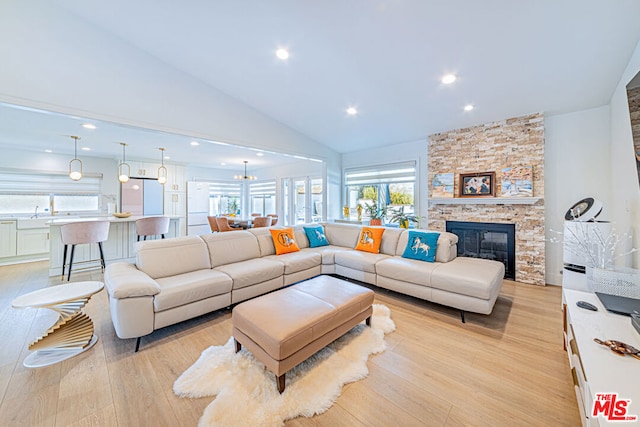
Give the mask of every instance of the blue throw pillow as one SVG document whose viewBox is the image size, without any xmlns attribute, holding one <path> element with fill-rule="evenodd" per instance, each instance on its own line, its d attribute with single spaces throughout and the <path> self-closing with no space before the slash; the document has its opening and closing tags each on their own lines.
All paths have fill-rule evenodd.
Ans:
<svg viewBox="0 0 640 427">
<path fill-rule="evenodd" d="M 311 248 L 330 245 L 326 237 L 323 226 L 319 225 L 318 226 L 308 227 L 303 227 L 307 237 L 309 241 L 309 244 Z"/>
<path fill-rule="evenodd" d="M 429 262 L 434 262 L 437 247 L 437 243 L 440 233 L 434 232 L 409 231 L 409 235 L 407 245 L 401 257 L 412 259 Z"/>
</svg>

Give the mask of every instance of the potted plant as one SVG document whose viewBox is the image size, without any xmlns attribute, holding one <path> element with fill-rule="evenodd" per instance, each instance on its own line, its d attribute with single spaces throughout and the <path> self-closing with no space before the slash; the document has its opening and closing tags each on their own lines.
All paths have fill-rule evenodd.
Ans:
<svg viewBox="0 0 640 427">
<path fill-rule="evenodd" d="M 400 228 L 405 228 L 405 229 L 409 228 L 409 223 L 413 223 L 419 226 L 420 218 L 414 215 L 406 213 L 404 211 L 405 206 L 401 206 L 398 210 L 394 211 L 394 212 L 390 218 L 390 222 L 395 222 L 399 224 Z"/>
<path fill-rule="evenodd" d="M 367 203 L 365 202 L 364 206 L 364 210 L 365 210 L 370 219 L 370 225 L 382 225 L 382 219 L 386 217 L 386 209 L 380 208 L 377 204 L 375 200 L 371 200 L 372 204 Z"/>
</svg>

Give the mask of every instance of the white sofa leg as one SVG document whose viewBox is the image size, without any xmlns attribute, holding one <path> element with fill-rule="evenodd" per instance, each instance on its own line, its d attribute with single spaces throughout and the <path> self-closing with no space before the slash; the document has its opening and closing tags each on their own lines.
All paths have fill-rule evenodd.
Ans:
<svg viewBox="0 0 640 427">
<path fill-rule="evenodd" d="M 135 348 L 134 352 L 138 352 L 140 344 L 141 338 L 142 337 L 137 337 L 136 342 Z"/>
<path fill-rule="evenodd" d="M 460 314 L 462 323 L 466 323 L 465 320 L 465 312 L 462 310 L 460 310 Z"/>
</svg>

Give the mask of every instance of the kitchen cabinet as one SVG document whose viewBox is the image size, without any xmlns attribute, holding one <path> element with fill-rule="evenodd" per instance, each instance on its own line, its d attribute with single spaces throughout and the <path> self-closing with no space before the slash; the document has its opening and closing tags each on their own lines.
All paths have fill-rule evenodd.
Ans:
<svg viewBox="0 0 640 427">
<path fill-rule="evenodd" d="M 164 214 L 165 216 L 186 218 L 186 193 L 182 192 L 166 192 L 164 199 Z M 179 224 L 178 236 L 182 236 L 186 235 L 186 221 L 182 220 Z"/>
<path fill-rule="evenodd" d="M 0 257 L 9 257 L 16 256 L 17 247 L 16 244 L 16 220 L 6 220 L 4 221 L 0 221 Z"/>
<path fill-rule="evenodd" d="M 168 180 L 165 186 L 165 191 L 186 192 L 186 169 L 184 166 L 176 165 L 165 165 L 168 169 Z"/>
<path fill-rule="evenodd" d="M 127 163 L 129 163 L 131 170 L 131 177 L 152 178 L 157 178 L 158 168 L 162 165 L 155 163 L 136 161 L 132 161 Z"/>
<path fill-rule="evenodd" d="M 25 255 L 42 254 L 49 252 L 49 246 L 50 238 L 49 227 L 43 228 L 21 229 L 17 230 L 17 256 Z"/>
</svg>

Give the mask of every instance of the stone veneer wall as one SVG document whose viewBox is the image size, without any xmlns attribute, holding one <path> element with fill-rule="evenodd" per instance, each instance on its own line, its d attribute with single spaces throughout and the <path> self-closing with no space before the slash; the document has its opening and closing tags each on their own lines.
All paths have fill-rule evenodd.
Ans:
<svg viewBox="0 0 640 427">
<path fill-rule="evenodd" d="M 484 172 L 496 171 L 496 196 L 501 195 L 501 168 L 512 166 L 531 165 L 533 176 L 533 196 L 542 198 L 533 205 L 491 204 L 429 204 L 428 217 L 429 229 L 444 231 L 446 220 L 503 223 L 514 223 L 516 227 L 516 278 L 518 282 L 540 285 L 545 285 L 545 241 L 544 198 L 544 122 L 542 114 L 538 113 L 436 134 L 429 136 L 428 149 L 429 193 L 431 196 L 431 184 L 435 173 L 455 172 L 454 194 L 458 195 L 458 179 L 460 173 Z"/>
<path fill-rule="evenodd" d="M 634 144 L 635 151 L 637 154 L 640 150 L 640 86 L 635 88 L 627 90 L 629 108 L 630 112 L 630 117 L 632 129 L 632 133 Z"/>
</svg>

